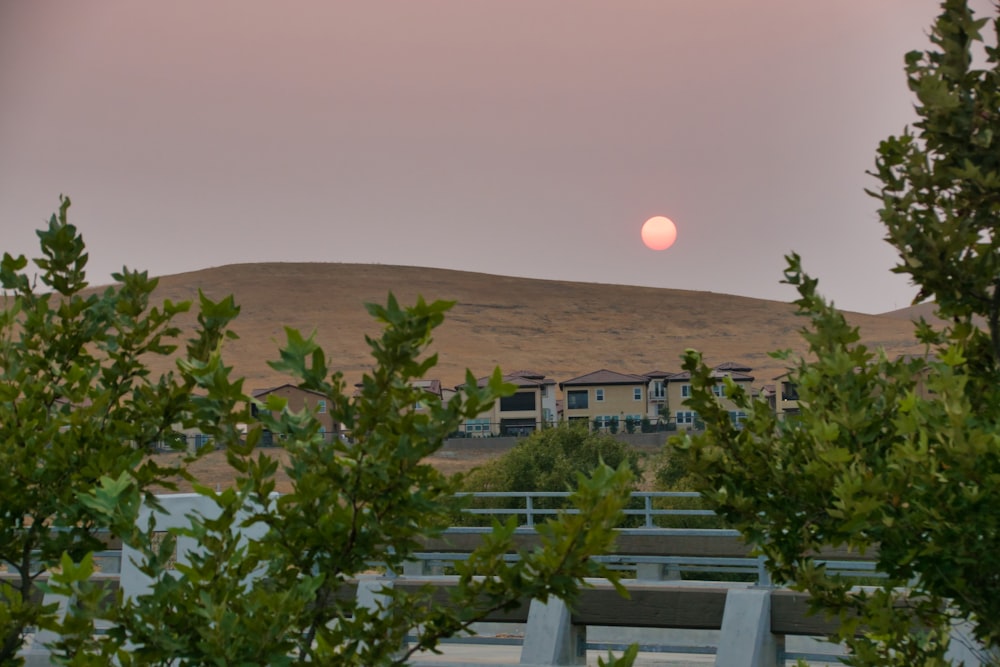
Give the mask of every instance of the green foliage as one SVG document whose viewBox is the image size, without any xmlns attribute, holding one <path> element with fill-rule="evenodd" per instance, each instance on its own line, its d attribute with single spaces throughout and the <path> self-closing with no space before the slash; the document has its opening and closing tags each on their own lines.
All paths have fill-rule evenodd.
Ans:
<svg viewBox="0 0 1000 667">
<path fill-rule="evenodd" d="M 952 333 L 962 335 L 969 350 L 996 362 L 1000 357 L 1000 238 L 996 223 L 1000 209 L 1000 51 L 984 42 L 980 31 L 990 23 L 995 36 L 1000 26 L 996 18 L 975 18 L 966 0 L 948 0 L 930 35 L 937 50 L 906 54 L 908 85 L 917 98 L 917 135 L 908 130 L 901 137 L 891 137 L 880 144 L 874 175 L 882 182 L 880 190 L 870 193 L 881 201 L 880 216 L 887 229 L 887 239 L 900 253 L 900 264 L 893 270 L 909 275 L 920 290 L 917 299 L 933 298 L 942 317 L 963 325 L 964 332 L 954 327 Z M 978 315 L 987 323 L 986 332 L 966 326 Z M 973 67 L 977 57 L 987 65 L 981 69 Z M 992 348 L 978 353 L 978 347 Z"/>
<path fill-rule="evenodd" d="M 679 491 L 690 490 L 691 484 L 685 462 L 671 447 L 665 447 L 647 460 L 647 467 L 652 473 L 654 491 Z"/>
<path fill-rule="evenodd" d="M 589 431 L 585 428 L 566 425 L 536 431 L 516 444 L 512 449 L 469 474 L 462 487 L 467 491 L 566 491 L 574 485 L 579 473 L 588 474 L 603 464 L 615 468 L 624 466 L 630 469 L 636 478 L 640 477 L 639 454 L 632 446 L 606 433 Z"/>
<path fill-rule="evenodd" d="M 54 294 L 37 295 L 23 272 L 27 262 L 5 256 L 0 277 L 12 295 L 4 311 L 0 465 L 11 473 L 0 478 L 0 557 L 24 573 L 17 584 L 1 584 L 2 664 L 16 664 L 15 652 L 28 625 L 56 632 L 53 660 L 71 665 L 179 665 L 402 664 L 417 650 L 433 649 L 441 638 L 462 633 L 493 610 L 511 608 L 527 597 L 573 599 L 586 577 L 618 578 L 592 558 L 609 548 L 632 484 L 630 465 L 594 466 L 590 475 L 576 475 L 572 504 L 580 513 L 565 513 L 538 527 L 544 545 L 509 564 L 504 555 L 514 551 L 513 525 L 499 526 L 465 565 L 448 607 L 436 602 L 429 587 L 414 593 L 385 585 L 378 608 L 358 606 L 353 583 L 375 565 L 399 572 L 424 538 L 439 535 L 456 511 L 455 483 L 424 462 L 463 421 L 484 412 L 497 397 L 512 392 L 497 370 L 485 388 L 469 377 L 464 392 L 446 401 L 429 399 L 415 384 L 437 361 L 424 353 L 451 303 L 420 301 L 404 309 L 390 294 L 386 306 L 370 305 L 368 310 L 383 326 L 382 336 L 368 339 L 375 364 L 356 392 L 350 391 L 313 339 L 291 329 L 274 368 L 296 378 L 299 387 L 325 396 L 332 417 L 351 432 L 350 441 L 327 442 L 313 414 L 277 408 L 245 434 L 238 429 L 250 400 L 222 362 L 221 345 L 236 309 L 230 298 L 216 304 L 202 297 L 199 329 L 173 373 L 151 382 L 143 355 L 173 353 L 171 317 L 188 306 L 147 307 L 155 281 L 128 271 L 102 296 L 83 296 L 84 242 L 64 220 L 68 200 L 42 239 L 46 259 L 36 261 Z M 193 485 L 216 509 L 155 541 L 152 524 L 136 525 L 142 502 L 155 504 L 148 487 L 181 470 L 160 468 L 144 457 L 145 446 L 178 425 L 199 428 L 223 448 L 234 473 L 234 485 L 221 492 Z M 117 535 L 143 556 L 136 563 L 152 582 L 148 593 L 109 597 L 93 576 L 98 529 Z M 288 449 L 289 494 L 274 495 L 278 460 L 254 449 L 266 428 Z M 73 598 L 63 615 L 30 597 L 39 571 L 52 574 L 43 590 Z M 199 545 L 184 561 L 172 562 L 175 546 L 184 537 Z M 403 639 L 413 631 L 417 642 L 407 649 Z"/>
<path fill-rule="evenodd" d="M 998 52 L 985 47 L 987 70 L 973 70 L 970 49 L 979 43 L 984 20 L 975 20 L 964 1 L 947 0 L 931 36 L 938 50 L 906 57 L 910 86 L 918 96 L 919 134 L 888 139 L 880 147 L 876 175 L 881 181 L 881 216 L 902 261 L 896 270 L 910 275 L 922 298 L 933 297 L 946 324 L 939 330 L 922 321 L 916 331 L 927 346 L 926 357 L 892 359 L 859 343 L 859 331 L 817 293 L 817 281 L 803 272 L 798 256 L 790 255 L 785 277 L 799 291 L 798 310 L 810 323 L 801 331 L 810 351 L 805 359 L 795 361 L 790 376 L 798 388 L 801 412 L 795 421 L 779 421 L 764 402 L 756 402 L 729 382 L 726 393 L 749 417 L 739 431 L 712 397 L 710 372 L 695 351 L 685 354 L 684 368 L 692 373 L 692 396 L 686 403 L 706 421 L 706 433 L 672 440 L 686 458 L 696 486 L 718 511 L 767 556 L 774 581 L 809 591 L 815 609 L 837 616 L 854 665 L 944 665 L 952 625 L 968 621 L 978 641 L 993 651 L 1000 643 L 1000 573 L 995 555 L 1000 549 L 1000 321 L 1000 253 L 996 222 L 1000 207 L 999 151 L 992 141 L 998 122 Z M 829 575 L 815 556 L 836 546 L 871 554 L 886 577 L 876 588 L 858 589 L 848 580 Z"/>
<path fill-rule="evenodd" d="M 4 254 L 0 267 L 0 285 L 4 293 L 0 324 L 0 470 L 0 561 L 13 577 L 0 581 L 0 597 L 8 603 L 0 608 L 0 663 L 11 661 L 29 627 L 49 624 L 53 610 L 40 606 L 38 580 L 67 558 L 84 564 L 88 553 L 103 547 L 97 534 L 110 528 L 107 518 L 83 498 L 103 476 L 122 481 L 139 495 L 179 471 L 144 459 L 150 444 L 165 440 L 173 428 L 191 423 L 199 407 L 191 392 L 196 380 L 184 371 L 153 378 L 147 368 L 151 359 L 173 354 L 179 330 L 171 321 L 191 304 L 166 302 L 155 308 L 148 303 L 157 281 L 146 274 L 125 269 L 113 277 L 120 283 L 100 293 L 86 291 L 85 269 L 88 258 L 77 230 L 66 221 L 70 200 L 62 197 L 60 211 L 39 234 L 42 256 L 33 262 L 39 273 L 30 277 L 27 258 Z M 228 300 L 217 304 L 202 298 L 203 313 L 212 311 L 211 321 L 203 319 L 187 349 L 192 365 L 212 367 L 215 351 L 237 309 Z M 232 403 L 221 396 L 217 399 L 232 413 Z"/>
</svg>

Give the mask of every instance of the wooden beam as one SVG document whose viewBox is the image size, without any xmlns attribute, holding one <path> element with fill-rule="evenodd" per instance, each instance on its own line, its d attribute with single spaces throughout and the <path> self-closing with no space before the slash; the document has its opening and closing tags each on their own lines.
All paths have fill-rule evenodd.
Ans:
<svg viewBox="0 0 1000 667">
<path fill-rule="evenodd" d="M 578 624 L 624 627 L 663 627 L 687 629 L 721 629 L 727 591 L 726 587 L 709 587 L 648 585 L 630 584 L 628 588 L 630 598 L 622 598 L 611 586 L 602 586 L 582 590 L 579 599 L 571 606 L 573 622 Z"/>
<path fill-rule="evenodd" d="M 829 619 L 821 612 L 814 614 L 809 613 L 808 594 L 801 592 L 786 590 L 774 590 L 771 595 L 771 624 L 772 632 L 776 634 L 817 636 L 828 636 L 837 631 L 839 627 L 839 621 L 835 619 Z"/>
<path fill-rule="evenodd" d="M 752 550 L 735 531 L 720 532 L 687 530 L 665 531 L 626 529 L 618 531 L 614 545 L 608 553 L 614 555 L 729 558 L 749 558 Z M 482 543 L 483 534 L 478 532 L 449 533 L 437 538 L 424 538 L 420 540 L 422 550 L 432 552 L 471 553 Z M 877 558 L 877 548 L 861 553 L 840 547 L 821 550 L 819 557 L 825 559 L 851 561 L 871 561 Z M 515 549 L 533 549 L 541 544 L 538 535 L 531 530 L 514 534 Z"/>
</svg>

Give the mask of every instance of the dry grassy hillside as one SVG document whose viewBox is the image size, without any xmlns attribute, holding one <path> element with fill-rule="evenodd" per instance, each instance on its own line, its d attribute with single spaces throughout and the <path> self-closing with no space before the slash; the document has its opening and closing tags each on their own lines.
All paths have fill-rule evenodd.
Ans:
<svg viewBox="0 0 1000 667">
<path fill-rule="evenodd" d="M 710 364 L 739 360 L 754 368 L 758 385 L 769 382 L 784 369 L 766 353 L 777 348 L 803 349 L 797 331 L 803 322 L 786 303 L 704 292 L 516 278 L 457 271 L 380 265 L 301 263 L 264 263 L 227 266 L 162 277 L 156 298 L 195 299 L 199 287 L 215 299 L 232 293 L 243 309 L 235 327 L 241 339 L 227 344 L 226 358 L 251 389 L 287 381 L 268 367 L 266 361 L 274 358 L 286 325 L 308 332 L 315 330 L 317 339 L 349 381 L 357 380 L 370 363 L 363 335 L 378 331 L 362 305 L 368 301 L 383 302 L 390 290 L 404 303 L 411 303 L 419 293 L 429 300 L 446 299 L 457 302 L 434 342 L 441 359 L 436 376 L 449 386 L 463 381 L 465 367 L 483 376 L 499 365 L 503 370 L 534 369 L 560 381 L 602 368 L 631 373 L 680 370 L 679 356 L 687 346 L 702 350 Z M 891 317 L 850 314 L 851 322 L 860 326 L 865 341 L 894 353 L 917 352 L 910 322 Z"/>
</svg>

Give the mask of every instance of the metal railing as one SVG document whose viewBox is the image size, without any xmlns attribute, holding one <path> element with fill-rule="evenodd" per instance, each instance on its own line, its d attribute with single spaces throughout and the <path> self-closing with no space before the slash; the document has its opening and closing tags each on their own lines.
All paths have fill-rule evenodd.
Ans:
<svg viewBox="0 0 1000 667">
<path fill-rule="evenodd" d="M 537 500 L 542 499 L 559 499 L 567 502 L 571 494 L 567 492 L 466 492 L 455 495 L 477 499 L 512 499 L 524 501 L 521 507 L 468 507 L 461 510 L 466 514 L 504 517 L 513 516 L 523 517 L 524 521 L 518 524 L 527 527 L 534 527 L 537 520 L 548 518 L 563 512 L 575 513 L 579 511 L 569 506 L 561 507 L 539 507 Z M 688 508 L 654 507 L 654 499 L 699 499 L 701 495 L 696 492 L 675 491 L 677 492 L 632 492 L 630 507 L 624 510 L 624 515 L 642 517 L 643 528 L 658 528 L 653 517 L 690 517 L 694 516 L 707 517 L 716 516 L 714 511 L 708 509 Z M 637 501 L 641 501 L 641 508 L 636 508 Z"/>
<path fill-rule="evenodd" d="M 638 571 L 641 567 L 658 566 L 667 578 L 698 577 L 708 574 L 740 577 L 744 581 L 753 581 L 760 585 L 770 584 L 764 561 L 751 553 L 750 549 L 734 548 L 741 534 L 718 524 L 714 527 L 667 527 L 659 525 L 665 519 L 710 519 L 716 516 L 713 511 L 702 507 L 670 507 L 671 503 L 698 504 L 699 494 L 694 492 L 674 491 L 670 492 L 634 492 L 625 514 L 627 524 L 619 529 L 620 541 L 628 539 L 634 543 L 645 542 L 644 548 L 630 552 L 627 545 L 596 559 L 616 569 Z M 577 513 L 576 509 L 568 506 L 569 492 L 482 492 L 458 494 L 484 506 L 462 508 L 462 514 L 475 519 L 470 525 L 456 525 L 446 530 L 443 536 L 467 536 L 462 550 L 453 550 L 448 543 L 434 546 L 414 555 L 414 559 L 436 569 L 442 569 L 468 557 L 479 536 L 492 530 L 482 519 L 493 516 L 502 520 L 517 517 L 517 533 L 527 537 L 533 535 L 538 524 L 562 512 Z M 880 578 L 873 557 L 848 559 L 834 558 L 821 561 L 830 572 L 838 572 L 847 577 Z M 105 550 L 95 554 L 99 570 L 106 575 L 115 575 L 120 569 L 121 551 Z M 721 551 L 710 546 L 703 549 L 672 551 L 670 545 L 683 542 L 725 545 Z M 9 568 L 0 574 L 8 577 L 17 573 Z M 507 554 L 507 560 L 517 560 L 518 553 Z"/>
</svg>

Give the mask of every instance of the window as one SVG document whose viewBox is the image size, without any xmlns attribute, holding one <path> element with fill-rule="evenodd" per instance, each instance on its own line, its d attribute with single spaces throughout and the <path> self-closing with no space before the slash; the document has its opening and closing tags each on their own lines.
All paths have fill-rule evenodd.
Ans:
<svg viewBox="0 0 1000 667">
<path fill-rule="evenodd" d="M 712 393 L 717 397 L 725 397 L 725 386 L 721 384 L 717 383 L 712 386 Z"/>
<path fill-rule="evenodd" d="M 604 401 L 605 397 L 605 393 L 603 388 L 596 388 L 595 391 L 595 400 L 599 402 Z"/>
<path fill-rule="evenodd" d="M 698 417 L 697 413 L 692 411 L 678 411 L 675 416 L 677 424 L 694 424 Z"/>
<path fill-rule="evenodd" d="M 734 425 L 741 426 L 745 421 L 747 417 L 746 413 L 742 411 L 729 411 L 729 416 L 731 420 Z"/>
<path fill-rule="evenodd" d="M 535 392 L 518 392 L 510 396 L 500 398 L 500 407 L 501 411 L 533 411 L 536 407 Z"/>
<path fill-rule="evenodd" d="M 319 414 L 325 414 L 327 410 L 327 404 L 326 400 L 317 400 L 317 408 L 316 412 Z"/>
<path fill-rule="evenodd" d="M 797 386 L 795 383 L 787 382 L 782 382 L 782 400 L 797 401 L 799 398 L 797 390 Z"/>
<path fill-rule="evenodd" d="M 665 393 L 664 384 L 662 380 L 655 380 L 652 385 L 652 399 L 661 399 L 665 398 Z"/>
<path fill-rule="evenodd" d="M 612 429 L 616 430 L 619 423 L 619 417 L 617 416 L 603 415 L 594 417 L 594 424 L 597 429 Z"/>
<path fill-rule="evenodd" d="M 567 391 L 567 409 L 586 409 L 589 407 L 588 396 L 588 392 L 585 390 Z"/>
<path fill-rule="evenodd" d="M 681 385 L 681 396 L 686 398 L 691 396 L 691 388 L 689 384 Z"/>
<path fill-rule="evenodd" d="M 513 419 L 501 419 L 500 424 L 500 435 L 520 437 L 528 435 L 534 431 L 538 426 L 536 422 L 533 418 L 517 418 Z"/>
<path fill-rule="evenodd" d="M 475 434 L 486 433 L 490 431 L 490 420 L 486 418 L 484 419 L 470 419 L 465 421 L 465 432 L 468 433 Z"/>
<path fill-rule="evenodd" d="M 642 399 L 642 389 L 639 387 L 635 387 L 633 390 L 633 399 L 637 401 L 641 401 Z"/>
</svg>

